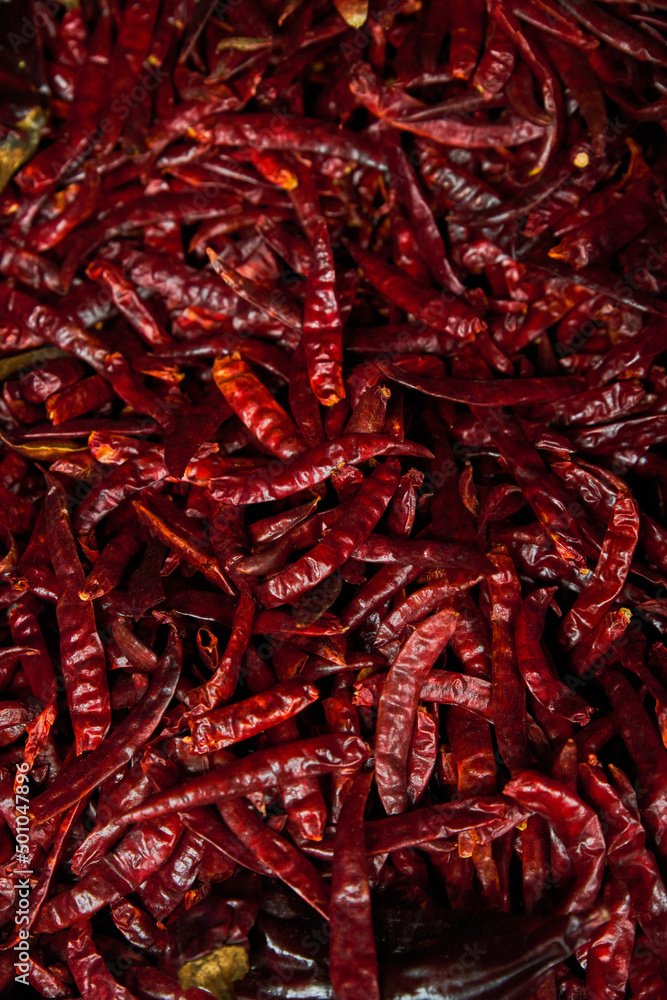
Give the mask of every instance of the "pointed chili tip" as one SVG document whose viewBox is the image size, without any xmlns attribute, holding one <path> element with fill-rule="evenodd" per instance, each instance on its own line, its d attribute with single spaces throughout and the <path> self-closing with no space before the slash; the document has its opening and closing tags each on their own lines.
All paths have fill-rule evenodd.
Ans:
<svg viewBox="0 0 667 1000">
<path fill-rule="evenodd" d="M 211 248 L 207 246 L 206 251 L 207 255 L 211 263 L 214 264 L 218 261 L 218 256 L 215 251 Z"/>
<path fill-rule="evenodd" d="M 39 463 L 35 463 L 42 473 L 46 482 L 49 492 L 57 488 L 61 485 L 59 480 L 46 468 Z"/>
</svg>

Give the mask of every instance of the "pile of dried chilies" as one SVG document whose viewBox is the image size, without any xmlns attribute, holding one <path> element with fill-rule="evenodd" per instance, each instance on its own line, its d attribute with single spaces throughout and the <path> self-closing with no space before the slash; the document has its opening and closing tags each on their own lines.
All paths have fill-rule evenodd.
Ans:
<svg viewBox="0 0 667 1000">
<path fill-rule="evenodd" d="M 659 0 L 176 0 L 5 1 L 0 67 L 0 607 L 0 991 L 27 982 L 36 995 L 91 1000 L 204 1000 L 233 986 L 239 1000 L 404 1000 L 426 996 L 448 1000 L 663 1000 L 667 995 L 667 318 L 667 2 Z"/>
</svg>

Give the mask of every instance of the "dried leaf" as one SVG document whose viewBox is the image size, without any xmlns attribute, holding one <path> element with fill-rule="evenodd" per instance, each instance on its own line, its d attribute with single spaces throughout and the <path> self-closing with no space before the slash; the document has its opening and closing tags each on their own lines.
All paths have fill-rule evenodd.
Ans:
<svg viewBox="0 0 667 1000">
<path fill-rule="evenodd" d="M 35 107 L 18 123 L 16 132 L 12 129 L 0 144 L 0 193 L 11 178 L 20 168 L 35 152 L 38 146 L 42 132 L 46 123 L 46 115 L 41 107 Z"/>
<path fill-rule="evenodd" d="M 208 991 L 219 1000 L 236 1000 L 232 982 L 244 978 L 249 968 L 246 952 L 242 945 L 230 945 L 218 949 L 202 957 L 186 963 L 179 969 L 179 980 L 184 990 L 190 987 L 199 987 Z"/>
<path fill-rule="evenodd" d="M 21 369 L 43 364 L 48 361 L 69 356 L 66 352 L 50 344 L 9 357 L 0 359 L 0 382 Z"/>
</svg>

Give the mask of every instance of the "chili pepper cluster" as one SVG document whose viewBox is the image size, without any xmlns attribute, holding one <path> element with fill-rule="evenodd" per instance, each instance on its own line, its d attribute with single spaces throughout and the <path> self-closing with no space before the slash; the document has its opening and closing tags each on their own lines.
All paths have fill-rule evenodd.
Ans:
<svg viewBox="0 0 667 1000">
<path fill-rule="evenodd" d="M 448 1000 L 663 1000 L 667 995 L 667 373 L 666 0 L 118 0 L 5 2 L 0 74 L 0 607 L 0 990 L 88 1000 L 277 1000 L 404 1000 L 426 996 Z"/>
</svg>

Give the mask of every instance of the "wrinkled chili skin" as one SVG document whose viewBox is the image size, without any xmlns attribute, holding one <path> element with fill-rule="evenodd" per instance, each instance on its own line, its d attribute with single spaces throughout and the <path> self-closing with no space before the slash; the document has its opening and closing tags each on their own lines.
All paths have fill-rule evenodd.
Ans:
<svg viewBox="0 0 667 1000">
<path fill-rule="evenodd" d="M 391 0 L 243 0 L 95 0 L 52 4 L 5 0 L 0 78 L 0 638 L 0 993 L 25 980 L 35 995 L 111 1000 L 199 1000 L 233 992 L 239 1000 L 663 1000 L 667 995 L 667 532 L 663 526 L 667 485 L 667 136 L 667 0 Z"/>
<path fill-rule="evenodd" d="M 50 556 L 58 581 L 58 597 L 57 610 L 60 633 L 61 660 L 75 732 L 77 753 L 94 749 L 101 744 L 111 724 L 111 712 L 102 643 L 97 632 L 92 601 L 82 601 L 78 594 L 83 588 L 84 578 L 72 531 L 64 490 L 57 480 L 50 478 L 45 508 L 46 530 Z"/>
<path fill-rule="evenodd" d="M 418 626 L 395 660 L 383 689 L 378 712 L 376 747 L 376 780 L 387 813 L 405 812 L 407 805 L 407 759 L 408 747 L 406 738 L 412 730 L 422 681 L 453 634 L 456 624 L 456 616 L 444 610 Z"/>
</svg>

